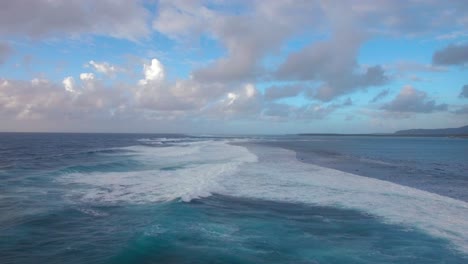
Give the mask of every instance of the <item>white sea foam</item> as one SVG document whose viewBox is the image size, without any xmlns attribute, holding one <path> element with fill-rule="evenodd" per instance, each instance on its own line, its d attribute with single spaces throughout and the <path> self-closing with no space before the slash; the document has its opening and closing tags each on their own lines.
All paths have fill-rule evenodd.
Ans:
<svg viewBox="0 0 468 264">
<path fill-rule="evenodd" d="M 343 172 L 297 161 L 294 152 L 277 148 L 263 148 L 263 154 L 259 155 L 260 162 L 246 166 L 237 176 L 229 178 L 225 184 L 229 194 L 240 196 L 272 200 L 296 202 L 355 209 L 375 215 L 390 223 L 401 224 L 420 229 L 437 237 L 448 239 L 456 244 L 463 252 L 468 252 L 468 203 L 447 197 L 384 181 Z"/>
<path fill-rule="evenodd" d="M 184 137 L 182 138 L 146 138 L 138 139 L 139 142 L 142 142 L 146 144 L 159 145 L 161 145 L 167 143 L 176 143 L 184 141 L 194 141 L 197 139 L 189 137 Z"/>
<path fill-rule="evenodd" d="M 70 195 L 82 201 L 101 203 L 146 203 L 168 201 L 176 199 L 187 201 L 217 193 L 235 196 L 304 203 L 355 209 L 375 215 L 390 223 L 401 224 L 406 226 L 420 229 L 434 236 L 450 240 L 462 250 L 468 253 L 468 203 L 443 196 L 384 181 L 356 175 L 301 162 L 296 159 L 294 152 L 278 148 L 260 147 L 255 150 L 258 157 L 243 147 L 233 145 L 220 141 L 204 141 L 159 148 L 144 146 L 129 147 L 138 154 L 133 158 L 145 163 L 180 165 L 177 169 L 171 170 L 156 169 L 143 171 L 103 173 L 86 173 L 64 175 L 60 181 L 73 184 L 73 190 Z M 77 183 L 82 188 L 75 188 Z"/>
<path fill-rule="evenodd" d="M 99 211 L 94 209 L 86 208 L 78 208 L 77 210 L 84 214 L 96 217 L 100 217 L 107 216 L 108 214 L 104 212 Z"/>
<path fill-rule="evenodd" d="M 213 192 L 222 192 L 221 182 L 225 177 L 233 175 L 242 164 L 256 161 L 256 156 L 243 147 L 229 145 L 224 142 L 209 141 L 201 143 L 201 142 L 186 145 L 156 148 L 154 147 L 136 146 L 128 148 L 138 152 L 136 157 L 140 162 L 174 166 L 176 169 L 163 170 L 159 169 L 154 169 L 142 171 L 98 173 L 74 173 L 65 175 L 58 180 L 65 183 L 80 184 L 81 188 L 74 188 L 69 196 L 78 197 L 81 201 L 101 203 L 117 203 L 121 202 L 138 203 L 159 202 L 177 199 L 188 201 L 197 198 L 209 196 Z"/>
</svg>

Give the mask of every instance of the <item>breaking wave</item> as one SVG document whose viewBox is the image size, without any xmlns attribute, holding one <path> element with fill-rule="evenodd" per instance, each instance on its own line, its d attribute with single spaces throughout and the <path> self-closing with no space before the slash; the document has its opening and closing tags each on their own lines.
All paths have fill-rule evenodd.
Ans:
<svg viewBox="0 0 468 264">
<path fill-rule="evenodd" d="M 293 151 L 277 148 L 256 146 L 247 148 L 242 146 L 229 144 L 229 141 L 216 141 L 208 140 L 197 142 L 183 142 L 165 147 L 143 146 L 133 146 L 124 149 L 132 150 L 136 154 L 130 157 L 144 164 L 151 164 L 155 167 L 145 171 L 73 173 L 63 175 L 59 181 L 71 186 L 69 195 L 71 199 L 89 203 L 149 203 L 170 201 L 179 199 L 186 202 L 216 193 L 233 196 L 346 208 L 354 209 L 380 217 L 385 221 L 422 230 L 434 236 L 447 239 L 456 245 L 464 252 L 468 252 L 468 203 L 443 196 L 389 182 L 361 176 L 298 161 Z"/>
</svg>

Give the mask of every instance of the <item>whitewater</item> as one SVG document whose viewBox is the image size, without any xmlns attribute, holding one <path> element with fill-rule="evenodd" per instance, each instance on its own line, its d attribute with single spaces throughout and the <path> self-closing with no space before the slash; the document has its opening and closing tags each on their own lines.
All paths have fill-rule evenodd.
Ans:
<svg viewBox="0 0 468 264">
<path fill-rule="evenodd" d="M 135 160 L 141 165 L 137 170 L 104 172 L 65 172 L 55 179 L 56 183 L 69 187 L 64 197 L 69 203 L 78 204 L 82 208 L 87 206 L 128 205 L 139 205 L 159 203 L 178 202 L 190 203 L 198 199 L 216 195 L 321 206 L 356 210 L 379 218 L 382 222 L 402 226 L 409 229 L 419 230 L 432 236 L 449 241 L 458 250 L 464 254 L 468 254 L 468 203 L 463 201 L 386 181 L 358 175 L 299 161 L 293 151 L 280 148 L 254 144 L 256 140 L 172 138 L 162 138 L 156 139 L 140 138 L 141 145 L 137 145 L 118 148 L 121 152 L 104 152 L 100 155 L 124 157 Z M 101 213 L 88 209 L 80 209 L 97 216 Z"/>
</svg>

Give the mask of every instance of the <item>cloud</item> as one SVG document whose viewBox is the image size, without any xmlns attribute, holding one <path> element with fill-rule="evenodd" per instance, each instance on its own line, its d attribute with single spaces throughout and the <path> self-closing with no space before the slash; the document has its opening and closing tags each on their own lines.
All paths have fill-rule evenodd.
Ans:
<svg viewBox="0 0 468 264">
<path fill-rule="evenodd" d="M 464 85 L 462 88 L 462 89 L 459 96 L 461 98 L 468 98 L 468 85 Z"/>
<path fill-rule="evenodd" d="M 302 25 L 307 24 L 311 27 L 314 21 L 318 24 L 320 15 L 317 11 L 318 3 L 314 1 L 301 1 L 293 3 L 289 1 L 250 1 L 233 3 L 229 2 L 207 1 L 161 1 L 158 15 L 153 24 L 156 30 L 171 37 L 180 39 L 187 36 L 191 38 L 205 35 L 220 42 L 227 49 L 226 55 L 209 64 L 194 70 L 193 75 L 195 80 L 202 82 L 240 82 L 255 79 L 264 72 L 260 64 L 262 58 L 271 53 L 279 50 L 288 37 L 305 30 Z M 239 8 L 246 11 L 241 13 L 229 13 L 230 8 L 235 10 Z"/>
<path fill-rule="evenodd" d="M 243 2 L 209 1 L 163 1 L 159 3 L 158 13 L 153 22 L 153 29 L 177 41 L 196 40 L 206 37 L 221 44 L 226 50 L 221 57 L 193 70 L 192 75 L 194 80 L 201 83 L 242 83 L 270 79 L 301 82 L 316 81 L 319 85 L 311 95 L 315 100 L 330 101 L 339 96 L 370 87 L 379 86 L 389 82 L 390 78 L 381 65 L 366 67 L 359 64 L 357 58 L 361 46 L 371 37 L 377 35 L 386 35 L 411 36 L 424 34 L 436 30 L 444 30 L 458 25 L 463 26 L 464 22 L 458 19 L 465 16 L 466 5 L 461 1 L 456 0 L 449 3 L 430 2 L 424 5 L 411 1 L 350 1 L 345 4 L 340 4 L 324 1 L 247 1 Z M 305 33 L 330 33 L 328 40 L 314 40 L 305 47 L 286 55 L 286 61 L 279 60 L 280 68 L 265 69 L 263 64 L 265 57 L 279 55 L 290 39 Z M 419 69 L 430 70 L 441 70 L 435 67 L 416 65 Z M 421 10 L 416 17 L 411 10 Z M 427 23 L 428 19 L 434 23 Z"/>
<path fill-rule="evenodd" d="M 12 116 L 17 119 L 24 120 L 44 119 L 51 120 L 82 119 L 92 119 L 101 116 L 111 117 L 113 111 L 126 104 L 125 97 L 125 90 L 118 87 L 113 87 L 111 89 L 96 81 L 86 80 L 76 83 L 72 77 L 66 77 L 61 84 L 52 82 L 48 80 L 35 78 L 30 81 L 6 80 L 7 79 L 0 80 L 0 115 Z"/>
<path fill-rule="evenodd" d="M 63 79 L 62 83 L 66 91 L 73 93 L 76 93 L 75 87 L 75 83 L 73 77 L 71 76 L 69 76 Z"/>
<path fill-rule="evenodd" d="M 12 54 L 13 50 L 10 46 L 10 45 L 6 43 L 0 42 L 0 65 L 1 65 L 6 62 L 6 61 L 11 54 Z"/>
<path fill-rule="evenodd" d="M 208 105 L 202 110 L 202 114 L 209 117 L 219 119 L 234 119 L 239 118 L 256 119 L 262 110 L 262 100 L 261 96 L 254 84 L 248 83 L 228 92 L 218 100 Z"/>
<path fill-rule="evenodd" d="M 341 2 L 309 0 L 262 1 L 174 0 L 146 1 L 36 0 L 17 0 L 0 2 L 0 38 L 16 43 L 26 40 L 72 38 L 87 35 L 99 35 L 140 41 L 153 36 L 170 44 L 169 53 L 178 51 L 171 44 L 180 45 L 198 53 L 187 60 L 197 60 L 186 77 L 167 78 L 166 69 L 179 68 L 184 75 L 186 69 L 176 63 L 167 67 L 157 58 L 145 61 L 138 78 L 105 79 L 124 70 L 101 58 L 89 61 L 87 72 L 75 75 L 63 71 L 63 76 L 54 80 L 35 79 L 31 81 L 2 80 L 4 87 L 0 89 L 0 113 L 8 112 L 12 118 L 28 119 L 89 118 L 93 117 L 112 118 L 119 116 L 145 120 L 194 120 L 231 118 L 281 120 L 306 120 L 323 119 L 337 111 L 354 104 L 349 95 L 354 92 L 388 84 L 393 78 L 393 72 L 437 72 L 451 69 L 443 65 L 467 64 L 454 60 L 464 56 L 446 55 L 455 51 L 458 55 L 465 44 L 455 44 L 435 53 L 434 64 L 428 65 L 411 62 L 402 62 L 391 65 L 368 65 L 359 60 L 362 49 L 368 40 L 408 37 L 439 36 L 445 32 L 463 31 L 468 25 L 467 5 L 465 0 L 441 1 L 428 1 L 422 5 L 420 1 L 366 0 Z M 380 114 L 407 115 L 446 110 L 446 104 L 437 104 L 425 92 L 405 87 L 396 98 L 382 107 Z M 294 105 L 280 103 L 280 99 L 302 95 L 306 96 Z M 210 60 L 198 61 L 199 44 L 206 44 L 217 51 L 201 50 L 202 60 L 209 54 Z M 370 102 L 376 102 L 386 98 L 391 91 L 380 88 L 380 92 Z M 153 38 L 137 47 L 139 56 L 153 43 Z M 39 76 L 57 76 L 48 72 L 36 73 L 34 69 L 27 73 Z M 10 52 L 2 52 L 0 43 L 0 64 Z M 263 93 L 257 88 L 276 82 L 280 84 L 265 88 Z M 106 39 L 99 39 L 99 44 L 108 44 Z M 151 18 L 150 10 L 157 10 L 155 16 Z M 171 61 L 170 55 L 162 61 Z M 213 59 L 212 54 L 222 54 Z M 461 97 L 467 98 L 463 89 Z M 162 50 L 156 50 L 155 54 L 161 54 Z"/>
<path fill-rule="evenodd" d="M 307 94 L 310 98 L 317 99 L 324 101 L 330 101 L 342 95 L 348 94 L 360 89 L 365 89 L 369 87 L 384 85 L 389 82 L 390 78 L 384 72 L 381 66 L 374 66 L 368 68 L 365 73 L 355 73 L 355 70 L 350 69 L 342 72 L 342 74 L 334 73 L 334 69 L 330 72 L 323 72 L 324 68 L 318 71 L 324 74 L 315 80 L 324 82 L 318 88 L 310 91 Z"/>
<path fill-rule="evenodd" d="M 93 73 L 81 73 L 80 76 L 80 80 L 85 81 L 91 81 L 95 79 L 95 77 Z"/>
<path fill-rule="evenodd" d="M 164 34 L 172 38 L 177 39 L 189 35 L 198 35 L 204 32 L 211 19 L 213 19 L 216 15 L 215 11 L 214 11 L 202 4 L 202 1 L 195 0 L 193 1 L 183 1 L 177 0 L 173 1 L 167 0 L 161 0 L 159 3 L 157 16 L 153 22 L 153 28 L 159 32 Z"/>
<path fill-rule="evenodd" d="M 389 89 L 386 89 L 382 91 L 375 96 L 375 97 L 369 102 L 374 103 L 386 97 L 389 93 Z"/>
<path fill-rule="evenodd" d="M 383 0 L 378 2 L 370 0 L 352 2 L 349 6 L 349 10 L 362 21 L 367 22 L 362 26 L 366 26 L 370 31 L 393 36 L 397 35 L 402 36 L 415 36 L 429 33 L 430 32 L 443 32 L 455 28 L 464 28 L 468 25 L 467 6 L 465 0 L 441 1 L 428 1 L 423 4 L 419 1 L 403 1 Z"/>
<path fill-rule="evenodd" d="M 461 107 L 454 111 L 452 112 L 459 115 L 463 115 L 468 114 L 468 105 L 465 105 Z"/>
<path fill-rule="evenodd" d="M 261 114 L 261 118 L 263 119 L 275 121 L 287 121 L 291 119 L 296 117 L 296 113 L 298 109 L 297 107 L 282 103 L 268 103 L 264 108 Z"/>
<path fill-rule="evenodd" d="M 91 60 L 85 65 L 89 67 L 90 66 L 97 72 L 101 73 L 108 76 L 115 76 L 115 74 L 122 71 L 120 68 L 107 62 L 97 62 L 93 60 Z"/>
<path fill-rule="evenodd" d="M 347 7 L 343 5 L 326 2 L 322 7 L 329 20 L 331 25 L 332 35 L 328 40 L 312 43 L 300 50 L 289 54 L 285 61 L 279 67 L 275 74 L 275 78 L 281 80 L 308 81 L 318 81 L 323 84 L 312 94 L 312 97 L 323 101 L 329 101 L 341 95 L 349 93 L 358 89 L 366 88 L 372 86 L 378 86 L 386 83 L 389 79 L 380 65 L 364 68 L 359 65 L 356 58 L 360 47 L 366 38 L 366 34 L 360 29 L 358 20 L 351 13 L 346 11 Z"/>
<path fill-rule="evenodd" d="M 144 63 L 146 64 L 143 65 L 144 73 L 144 79 L 143 79 L 138 82 L 142 85 L 143 85 L 147 84 L 151 82 L 155 82 L 164 80 L 165 76 L 165 71 L 163 66 L 159 60 L 155 58 L 151 60 L 149 64 Z"/>
<path fill-rule="evenodd" d="M 435 52 L 433 55 L 432 60 L 433 64 L 438 65 L 463 65 L 468 63 L 468 43 L 463 44 L 453 44 Z"/>
<path fill-rule="evenodd" d="M 438 104 L 433 100 L 429 99 L 426 92 L 422 91 L 416 89 L 411 86 L 406 86 L 401 89 L 399 94 L 390 102 L 384 105 L 381 109 L 391 112 L 406 113 L 430 113 L 436 111 L 443 111 L 447 110 L 448 106 L 447 104 Z"/>
<path fill-rule="evenodd" d="M 271 101 L 284 98 L 294 97 L 301 93 L 303 90 L 304 92 L 304 87 L 301 85 L 288 85 L 284 86 L 272 86 L 265 89 L 265 93 L 264 94 L 265 100 Z"/>
<path fill-rule="evenodd" d="M 234 118 L 256 116 L 261 110 L 263 97 L 254 85 L 249 83 L 237 86 L 230 86 L 218 84 L 208 84 L 200 83 L 190 79 L 171 82 L 164 78 L 164 67 L 157 59 L 153 59 L 148 63 L 144 63 L 142 74 L 145 78 L 138 83 L 131 84 L 115 83 L 107 84 L 105 80 L 97 79 L 93 73 L 89 72 L 81 73 L 76 79 L 72 76 L 66 76 L 60 83 L 38 78 L 27 81 L 0 79 L 0 117 L 8 117 L 12 120 L 45 120 L 57 122 L 63 122 L 67 120 L 110 120 L 122 117 L 151 120 L 169 120 L 200 117 L 214 119 Z"/>
<path fill-rule="evenodd" d="M 268 73 L 262 66 L 262 60 L 268 56 L 277 54 L 290 38 L 311 31 L 321 32 L 331 30 L 331 39 L 322 43 L 311 43 L 315 48 L 307 48 L 301 53 L 288 59 L 277 77 L 304 80 L 310 79 L 324 81 L 323 90 L 316 96 L 324 100 L 364 87 L 369 76 L 355 76 L 354 72 L 365 71 L 356 61 L 357 54 L 362 44 L 370 35 L 385 34 L 412 36 L 464 24 L 461 18 L 466 16 L 466 5 L 461 1 L 456 0 L 449 3 L 430 2 L 424 5 L 411 1 L 350 1 L 345 4 L 335 4 L 325 1 L 253 1 L 237 2 L 215 1 L 168 1 L 164 0 L 159 2 L 158 13 L 153 22 L 153 28 L 163 34 L 179 41 L 186 38 L 197 40 L 204 36 L 217 41 L 226 49 L 225 55 L 202 67 L 195 69 L 191 75 L 199 82 L 236 82 L 253 81 L 265 78 Z M 379 85 L 385 81 L 384 74 L 379 75 L 384 79 L 374 84 Z M 289 67 L 299 69 L 299 73 L 294 73 Z M 335 84 L 329 82 L 343 75 Z M 421 10 L 416 17 L 412 10 Z M 323 62 L 326 69 L 320 70 Z M 306 55 L 306 59 L 300 59 L 301 55 Z M 353 85 L 347 85 L 349 79 Z M 306 74 L 307 68 L 312 68 Z"/>
<path fill-rule="evenodd" d="M 143 65 L 143 73 L 144 77 L 133 90 L 135 98 L 136 107 L 156 111 L 177 111 L 180 113 L 184 112 L 192 115 L 203 114 L 210 116 L 215 116 L 219 118 L 225 116 L 233 116 L 241 113 L 250 111 L 250 104 L 253 98 L 257 98 L 258 92 L 253 84 L 246 85 L 241 88 L 234 86 L 218 83 L 203 83 L 193 79 L 169 81 L 165 79 L 165 71 L 164 66 L 158 59 L 154 58 L 150 62 Z"/>
<path fill-rule="evenodd" d="M 340 109 L 353 105 L 351 98 L 348 98 L 342 102 L 328 103 L 310 103 L 306 105 L 302 106 L 297 106 L 280 103 L 269 103 L 265 106 L 261 116 L 265 119 L 279 121 L 284 121 L 299 120 L 303 121 L 312 120 L 323 119 L 334 112 Z"/>
<path fill-rule="evenodd" d="M 461 38 L 468 36 L 468 32 L 467 32 L 460 30 L 456 30 L 458 31 L 453 31 L 448 33 L 442 34 L 437 37 L 438 40 L 451 40 Z"/>
<path fill-rule="evenodd" d="M 44 0 L 17 0 L 13 1 L 0 1 L 0 35 L 9 36 L 26 36 L 34 39 L 61 36 L 75 36 L 83 34 L 90 34 L 103 35 L 134 40 L 148 36 L 150 32 L 148 23 L 149 13 L 145 8 L 141 1 L 111 0 L 94 1 L 92 0 L 60 0 L 56 1 Z"/>
<path fill-rule="evenodd" d="M 140 83 L 138 87 L 134 88 L 134 92 L 136 107 L 142 109 L 146 109 L 156 111 L 187 111 L 197 109 L 203 102 L 202 98 L 196 98 L 199 100 L 192 100 L 193 98 L 189 96 L 179 95 L 173 92 L 174 87 L 167 83 L 161 82 L 149 82 L 144 84 Z"/>
<path fill-rule="evenodd" d="M 439 72 L 443 72 L 448 70 L 444 67 L 439 65 L 425 64 L 412 61 L 399 61 L 392 65 L 392 68 L 395 68 L 398 72 L 402 73 L 415 72 L 434 72 L 432 73 Z"/>
</svg>

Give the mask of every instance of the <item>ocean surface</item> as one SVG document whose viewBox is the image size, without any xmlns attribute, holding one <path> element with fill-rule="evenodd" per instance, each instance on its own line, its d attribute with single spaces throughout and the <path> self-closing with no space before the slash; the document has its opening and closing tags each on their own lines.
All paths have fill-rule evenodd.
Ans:
<svg viewBox="0 0 468 264">
<path fill-rule="evenodd" d="M 450 138 L 366 137 L 336 136 L 256 136 L 233 137 L 141 134 L 70 134 L 0 133 L 0 263 L 312 263 L 468 263 L 468 139 Z"/>
</svg>

